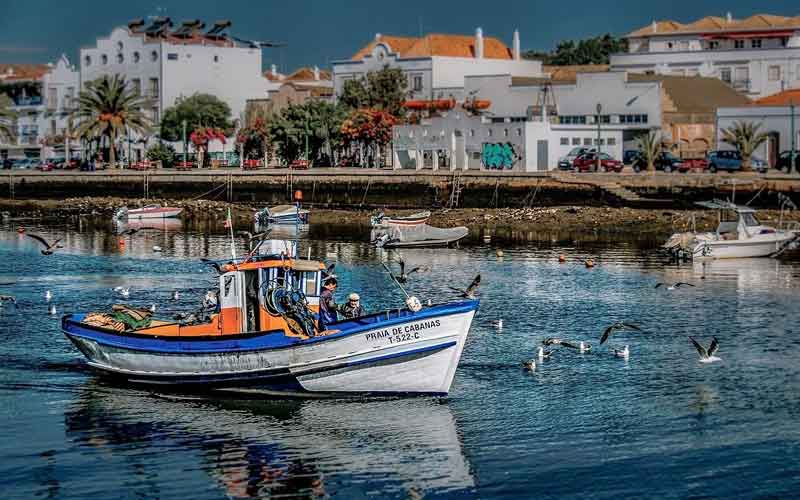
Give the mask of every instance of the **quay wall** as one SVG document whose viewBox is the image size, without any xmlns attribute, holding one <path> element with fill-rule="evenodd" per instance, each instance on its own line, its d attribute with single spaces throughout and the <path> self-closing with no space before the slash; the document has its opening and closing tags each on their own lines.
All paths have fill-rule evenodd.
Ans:
<svg viewBox="0 0 800 500">
<path fill-rule="evenodd" d="M 599 206 L 603 205 L 659 208 L 669 206 L 688 206 L 693 202 L 717 197 L 728 199 L 735 192 L 735 201 L 743 203 L 758 194 L 753 206 L 771 206 L 777 204 L 776 192 L 789 194 L 800 206 L 800 176 L 737 174 L 600 174 L 477 172 L 415 172 L 350 169 L 315 169 L 308 171 L 273 170 L 252 172 L 215 170 L 180 172 L 159 170 L 147 172 L 127 171 L 76 172 L 0 171 L 0 197 L 18 199 L 56 199 L 80 196 L 114 196 L 134 198 L 210 199 L 226 201 L 276 204 L 288 202 L 295 190 L 302 190 L 304 203 L 327 208 L 416 208 L 447 207 L 457 198 L 456 206 L 464 208 L 485 208 L 574 204 Z M 613 193 L 620 186 L 635 196 L 629 198 Z"/>
</svg>

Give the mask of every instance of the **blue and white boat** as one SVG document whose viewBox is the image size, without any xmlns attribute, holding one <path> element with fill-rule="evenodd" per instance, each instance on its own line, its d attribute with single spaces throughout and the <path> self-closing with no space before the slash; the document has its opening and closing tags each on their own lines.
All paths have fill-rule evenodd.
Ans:
<svg viewBox="0 0 800 500">
<path fill-rule="evenodd" d="M 301 208 L 299 205 L 278 205 L 280 206 L 268 207 L 263 209 L 255 214 L 255 223 L 262 225 L 268 224 L 289 225 L 301 225 L 308 224 L 309 220 L 309 210 Z"/>
<path fill-rule="evenodd" d="M 450 390 L 472 321 L 479 304 L 475 299 L 423 307 L 415 300 L 408 301 L 409 307 L 390 310 L 326 325 L 326 331 L 319 331 L 316 319 L 325 265 L 321 262 L 270 255 L 252 257 L 222 266 L 219 278 L 219 305 L 207 315 L 180 322 L 137 317 L 133 327 L 117 314 L 91 313 L 66 315 L 62 320 L 62 331 L 87 359 L 90 366 L 103 373 L 134 383 L 194 387 L 200 389 L 254 389 L 281 394 L 415 394 L 446 395 Z"/>
</svg>

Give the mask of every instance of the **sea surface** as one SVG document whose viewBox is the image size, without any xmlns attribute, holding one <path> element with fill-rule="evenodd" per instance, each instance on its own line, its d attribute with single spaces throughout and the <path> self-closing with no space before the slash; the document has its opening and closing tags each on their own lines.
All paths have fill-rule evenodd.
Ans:
<svg viewBox="0 0 800 500">
<path fill-rule="evenodd" d="M 413 274 L 407 290 L 424 301 L 452 298 L 447 286 L 465 286 L 480 272 L 480 305 L 449 397 L 366 400 L 234 400 L 166 393 L 111 384 L 85 367 L 82 356 L 59 331 L 61 314 L 105 308 L 116 302 L 158 307 L 157 317 L 195 309 L 216 276 L 199 258 L 227 258 L 231 245 L 222 228 L 190 227 L 177 222 L 120 239 L 109 224 L 80 221 L 3 221 L 0 228 L 0 293 L 16 295 L 20 309 L 6 303 L 0 311 L 0 493 L 2 499 L 57 498 L 61 499 L 394 498 L 796 498 L 800 489 L 800 261 L 795 257 L 679 265 L 668 263 L 655 251 L 656 242 L 553 239 L 529 243 L 506 243 L 475 238 L 458 248 L 403 250 L 408 267 L 427 266 L 432 270 Z M 366 234 L 346 234 L 313 227 L 299 236 L 300 251 L 337 265 L 339 300 L 357 290 L 368 310 L 402 306 L 404 296 L 390 280 L 380 263 L 397 268 L 397 256 L 371 247 Z M 531 374 L 521 368 L 547 336 L 593 343 L 586 355 L 560 348 Z M 615 332 L 608 344 L 630 347 L 629 361 L 614 356 L 597 342 L 604 327 L 618 320 L 635 322 L 646 332 Z M 21 224 L 30 232 L 63 239 L 64 248 L 49 258 L 41 255 L 35 241 L 16 232 Z M 717 336 L 721 362 L 701 364 L 688 336 L 708 345 Z M 654 285 L 680 281 L 697 285 L 672 291 Z M 111 289 L 130 286 L 130 299 L 120 299 Z M 45 291 L 51 291 L 57 315 L 49 315 Z M 597 266 L 587 270 L 582 260 L 595 258 Z"/>
</svg>

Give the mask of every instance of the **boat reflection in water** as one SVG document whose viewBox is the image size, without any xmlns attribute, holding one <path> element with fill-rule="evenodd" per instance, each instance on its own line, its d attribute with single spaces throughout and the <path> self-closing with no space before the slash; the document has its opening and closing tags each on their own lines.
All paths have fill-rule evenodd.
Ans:
<svg viewBox="0 0 800 500">
<path fill-rule="evenodd" d="M 164 463 L 199 451 L 201 465 L 229 497 L 248 498 L 283 494 L 363 496 L 367 491 L 345 492 L 345 488 L 358 488 L 361 483 L 372 492 L 382 488 L 383 492 L 437 492 L 472 490 L 474 482 L 462 450 L 454 418 L 446 402 L 428 398 L 342 401 L 324 400 L 226 400 L 150 394 L 96 381 L 88 382 L 65 415 L 66 433 L 81 446 L 97 449 L 105 458 L 119 455 L 121 463 L 136 469 L 117 473 L 151 477 L 161 469 L 197 469 L 197 463 Z M 122 457 L 131 453 L 131 442 L 140 458 Z M 193 488 L 208 489 L 196 483 Z"/>
</svg>

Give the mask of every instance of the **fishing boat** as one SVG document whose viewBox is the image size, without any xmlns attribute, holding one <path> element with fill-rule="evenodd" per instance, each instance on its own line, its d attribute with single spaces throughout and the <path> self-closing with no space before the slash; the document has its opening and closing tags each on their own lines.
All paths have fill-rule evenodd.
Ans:
<svg viewBox="0 0 800 500">
<path fill-rule="evenodd" d="M 191 316 L 191 320 L 177 321 L 148 318 L 144 311 L 126 311 L 135 317 L 129 322 L 117 305 L 114 314 L 78 313 L 62 317 L 62 332 L 86 357 L 90 366 L 103 373 L 133 383 L 221 389 L 246 387 L 277 394 L 418 394 L 445 395 L 449 392 L 472 321 L 479 304 L 477 300 L 466 300 L 423 307 L 417 299 L 410 297 L 404 308 L 394 309 L 329 324 L 320 332 L 315 316 L 318 312 L 322 281 L 326 271 L 324 263 L 282 255 L 251 256 L 220 265 L 218 304 L 210 313 Z"/>
<path fill-rule="evenodd" d="M 719 214 L 719 224 L 714 232 L 699 232 L 693 231 L 673 234 L 663 247 L 677 257 L 722 259 L 767 257 L 776 256 L 796 244 L 800 236 L 800 227 L 796 223 L 790 226 L 779 223 L 779 228 L 764 225 L 756 218 L 754 209 L 724 201 L 715 200 L 708 202 L 700 202 L 696 204 L 705 208 L 717 210 Z"/>
<path fill-rule="evenodd" d="M 298 224 L 308 224 L 309 220 L 309 210 L 300 208 L 299 205 L 278 205 L 280 206 L 268 207 L 256 213 L 255 218 L 256 224 L 274 224 L 283 225 L 289 224 L 293 225 Z"/>
<path fill-rule="evenodd" d="M 172 218 L 177 217 L 182 212 L 182 208 L 163 207 L 159 204 L 152 204 L 141 208 L 133 209 L 129 209 L 126 207 L 121 208 L 115 213 L 115 218 L 119 220 L 157 219 Z"/>
<path fill-rule="evenodd" d="M 371 226 L 388 225 L 413 226 L 427 223 L 431 215 L 431 211 L 424 211 L 405 216 L 387 216 L 382 212 L 370 218 Z"/>
<path fill-rule="evenodd" d="M 466 237 L 470 233 L 466 227 L 442 228 L 433 227 L 425 224 L 417 225 L 386 225 L 374 226 L 371 235 L 371 240 L 377 247 L 390 248 L 419 247 L 431 247 L 448 246 Z"/>
</svg>

